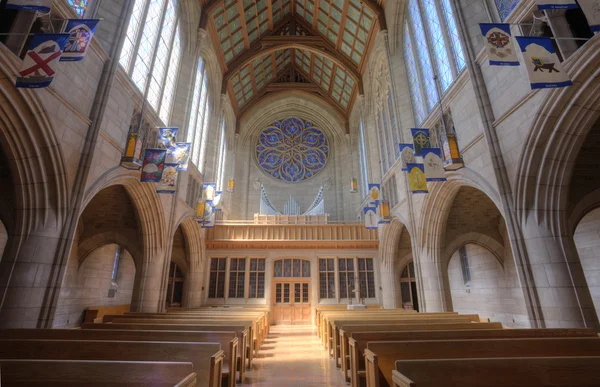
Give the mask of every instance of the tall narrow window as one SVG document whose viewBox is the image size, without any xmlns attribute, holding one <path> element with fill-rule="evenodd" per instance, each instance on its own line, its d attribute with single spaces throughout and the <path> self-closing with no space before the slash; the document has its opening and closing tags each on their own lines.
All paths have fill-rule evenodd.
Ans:
<svg viewBox="0 0 600 387">
<path fill-rule="evenodd" d="M 463 277 L 464 283 L 465 285 L 469 285 L 471 281 L 471 276 L 469 262 L 467 253 L 466 248 L 467 247 L 463 246 L 459 249 L 460 260 Z"/>
<path fill-rule="evenodd" d="M 368 174 L 366 152 L 366 141 L 364 127 L 362 119 L 361 118 L 359 126 L 359 139 L 358 148 L 360 177 L 361 191 L 364 199 L 367 195 L 368 189 Z"/>
<path fill-rule="evenodd" d="M 217 186 L 217 190 L 222 190 L 226 160 L 226 151 L 227 147 L 226 138 L 226 133 L 225 120 L 223 117 L 221 125 L 219 140 L 218 161 L 217 161 L 215 177 Z"/>
<path fill-rule="evenodd" d="M 177 10 L 178 6 L 177 0 L 135 0 L 119 62 L 141 92 L 145 91 L 147 83 L 149 83 L 147 99 L 164 123 L 168 123 L 181 56 L 179 19 Z"/>
<path fill-rule="evenodd" d="M 229 298 L 244 298 L 245 277 L 246 263 L 246 258 L 230 258 L 229 283 Z"/>
<path fill-rule="evenodd" d="M 414 263 L 411 261 L 403 270 L 400 277 L 401 293 L 403 308 L 408 309 L 412 309 L 419 312 L 419 306 L 418 302 L 416 280 L 415 276 Z"/>
<path fill-rule="evenodd" d="M 408 82 L 416 124 L 418 125 L 426 118 L 426 109 L 423 103 L 423 98 L 421 94 L 422 91 L 418 73 L 412 41 L 407 23 L 405 26 L 404 35 L 404 54 L 407 71 Z"/>
<path fill-rule="evenodd" d="M 265 258 L 250 258 L 249 285 L 249 298 L 264 298 L 265 296 L 264 292 L 265 286 Z"/>
<path fill-rule="evenodd" d="M 331 258 L 325 259 L 319 259 L 319 274 L 320 296 L 321 299 L 328 299 L 335 298 L 335 259 Z"/>
<path fill-rule="evenodd" d="M 375 298 L 375 284 L 374 273 L 373 258 L 358 258 L 359 284 L 360 282 L 360 298 Z"/>
<path fill-rule="evenodd" d="M 203 166 L 203 157 L 200 156 L 205 150 L 206 142 L 209 106 L 208 99 L 208 83 L 204 60 L 200 57 L 198 64 L 196 73 L 189 119 L 187 135 L 187 141 L 192 143 L 192 160 L 200 171 Z"/>
<path fill-rule="evenodd" d="M 354 291 L 355 289 L 355 267 L 353 258 L 339 258 L 338 261 L 339 272 L 339 276 L 340 298 L 355 298 L 356 295 Z"/>
<path fill-rule="evenodd" d="M 181 307 L 182 303 L 183 296 L 184 280 L 184 276 L 183 272 L 180 267 L 171 261 L 170 266 L 168 281 L 166 304 L 167 307 Z"/>
<path fill-rule="evenodd" d="M 117 282 L 119 265 L 120 265 L 121 252 L 122 250 L 121 246 L 117 245 L 115 255 L 113 262 L 113 265 L 111 275 L 111 282 Z"/>
<path fill-rule="evenodd" d="M 226 269 L 226 258 L 212 258 L 211 261 L 210 272 L 209 287 L 208 298 L 224 298 L 225 291 Z"/>
</svg>

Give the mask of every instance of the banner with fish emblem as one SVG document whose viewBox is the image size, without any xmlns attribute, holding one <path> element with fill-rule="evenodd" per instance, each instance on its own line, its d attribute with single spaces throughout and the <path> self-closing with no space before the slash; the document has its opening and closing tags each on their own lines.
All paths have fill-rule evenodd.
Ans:
<svg viewBox="0 0 600 387">
<path fill-rule="evenodd" d="M 140 182 L 160 182 L 162 178 L 162 174 L 165 166 L 166 153 L 166 149 L 151 148 L 145 149 L 145 152 Z"/>
<path fill-rule="evenodd" d="M 187 171 L 189 162 L 191 146 L 191 143 L 177 142 L 173 156 L 175 161 L 179 164 L 178 171 Z"/>
<path fill-rule="evenodd" d="M 516 37 L 524 57 L 525 65 L 528 71 L 532 89 L 566 87 L 573 84 L 561 64 L 551 39 L 547 37 L 527 37 L 521 36 Z"/>
<path fill-rule="evenodd" d="M 412 194 L 421 193 L 428 193 L 426 181 L 426 177 L 423 164 L 408 164 L 409 176 L 409 182 Z"/>
<path fill-rule="evenodd" d="M 570 9 L 579 8 L 575 0 L 537 0 L 538 10 L 565 10 Z"/>
<path fill-rule="evenodd" d="M 402 171 L 407 171 L 407 164 L 410 163 L 416 163 L 416 161 L 414 151 L 414 145 L 412 144 L 399 144 L 401 156 L 401 167 Z"/>
<path fill-rule="evenodd" d="M 178 174 L 178 163 L 165 163 L 161 179 L 157 187 L 156 192 L 160 194 L 175 194 L 176 190 L 176 186 Z"/>
<path fill-rule="evenodd" d="M 600 0 L 579 0 L 578 2 L 587 20 L 590 27 L 593 32 L 600 32 Z"/>
<path fill-rule="evenodd" d="M 379 221 L 377 213 L 377 207 L 363 207 L 363 212 L 365 221 L 365 225 L 366 229 L 377 229 L 378 227 L 378 223 Z"/>
<path fill-rule="evenodd" d="M 8 0 L 4 8 L 9 9 L 37 11 L 43 13 L 47 13 L 51 11 L 53 0 Z"/>
<path fill-rule="evenodd" d="M 379 184 L 368 184 L 368 191 L 371 198 L 372 199 L 375 201 L 379 200 L 380 198 L 380 193 L 381 185 Z"/>
<path fill-rule="evenodd" d="M 60 34 L 34 34 L 30 44 L 29 49 L 25 55 L 16 80 L 16 88 L 41 88 L 48 87 L 52 82 L 56 74 L 56 66 L 60 59 L 64 47 L 70 34 L 62 33 Z"/>
<path fill-rule="evenodd" d="M 430 139 L 430 133 L 429 129 L 419 128 L 412 128 L 411 131 L 413 139 L 414 149 L 414 156 L 422 156 L 421 152 L 422 148 L 431 148 Z"/>
<path fill-rule="evenodd" d="M 519 63 L 514 46 L 511 39 L 510 24 L 502 24 L 480 23 L 480 28 L 484 38 L 484 43 L 489 60 L 489 64 L 492 66 L 518 66 Z"/>
<path fill-rule="evenodd" d="M 83 60 L 87 49 L 93 37 L 97 25 L 100 19 L 68 19 L 65 31 L 70 34 L 66 44 L 63 50 L 63 54 L 59 61 L 79 61 Z"/>
<path fill-rule="evenodd" d="M 432 182 L 437 181 L 439 182 L 446 181 L 445 172 L 443 165 L 442 154 L 441 149 L 437 148 L 423 148 L 422 150 L 424 170 L 426 177 L 426 182 Z"/>
</svg>

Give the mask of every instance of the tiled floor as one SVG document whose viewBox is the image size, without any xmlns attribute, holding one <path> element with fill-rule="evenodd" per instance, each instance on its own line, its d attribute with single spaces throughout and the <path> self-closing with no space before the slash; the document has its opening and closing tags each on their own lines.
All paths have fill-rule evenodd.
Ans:
<svg viewBox="0 0 600 387">
<path fill-rule="evenodd" d="M 251 371 L 247 372 L 244 386 L 258 386 L 265 387 L 269 386 L 286 387 L 297 386 L 308 387 L 317 386 L 338 387 L 346 386 L 340 371 L 336 369 L 334 361 L 328 357 L 316 333 L 315 327 L 298 325 L 279 325 L 271 327 L 269 336 L 265 340 Z"/>
</svg>

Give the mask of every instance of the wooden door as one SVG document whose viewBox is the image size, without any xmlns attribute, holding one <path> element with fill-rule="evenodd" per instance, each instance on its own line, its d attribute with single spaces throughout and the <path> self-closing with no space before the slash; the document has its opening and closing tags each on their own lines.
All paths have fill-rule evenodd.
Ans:
<svg viewBox="0 0 600 387">
<path fill-rule="evenodd" d="M 305 281 L 300 282 L 292 281 L 274 282 L 273 307 L 273 318 L 275 324 L 306 324 L 310 323 L 311 314 L 310 301 L 310 287 L 309 282 Z"/>
</svg>

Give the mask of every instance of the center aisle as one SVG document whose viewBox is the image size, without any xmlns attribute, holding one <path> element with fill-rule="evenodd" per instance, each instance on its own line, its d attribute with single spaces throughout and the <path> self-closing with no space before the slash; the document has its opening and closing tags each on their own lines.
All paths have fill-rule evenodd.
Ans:
<svg viewBox="0 0 600 387">
<path fill-rule="evenodd" d="M 244 386 L 286 386 L 309 387 L 323 386 L 334 387 L 346 387 L 341 371 L 337 370 L 333 360 L 329 358 L 317 335 L 315 326 L 309 325 L 278 325 L 270 327 L 270 333 L 264 342 L 251 371 L 247 371 Z"/>
</svg>

